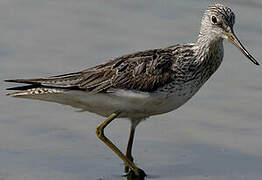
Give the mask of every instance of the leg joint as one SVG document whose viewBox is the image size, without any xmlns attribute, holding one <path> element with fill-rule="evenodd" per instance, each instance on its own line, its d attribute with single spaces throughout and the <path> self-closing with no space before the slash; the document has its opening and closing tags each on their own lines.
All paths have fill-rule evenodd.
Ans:
<svg viewBox="0 0 262 180">
<path fill-rule="evenodd" d="M 103 128 L 100 126 L 99 125 L 96 129 L 96 134 L 98 138 L 100 138 L 104 136 L 104 128 Z"/>
</svg>

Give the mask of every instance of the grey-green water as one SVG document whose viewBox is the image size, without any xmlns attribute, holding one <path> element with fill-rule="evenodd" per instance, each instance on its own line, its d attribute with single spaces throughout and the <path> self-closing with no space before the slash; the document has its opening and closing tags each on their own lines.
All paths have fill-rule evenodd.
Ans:
<svg viewBox="0 0 262 180">
<path fill-rule="evenodd" d="M 5 89 L 12 84 L 3 83 L 3 79 L 46 76 L 76 71 L 101 63 L 110 58 L 140 50 L 168 46 L 174 44 L 195 41 L 198 34 L 200 21 L 203 12 L 210 3 L 205 0 L 176 1 L 172 0 L 110 0 L 90 1 L 82 0 L 0 0 L 0 75 L 1 79 L 0 110 L 0 180 L 108 180 L 123 179 L 123 163 L 96 138 L 95 127 L 104 119 L 88 112 L 78 112 L 70 107 L 45 102 L 16 99 L 5 96 Z M 174 180 L 262 180 L 262 77 L 261 67 L 256 67 L 234 47 L 226 41 L 224 62 L 221 67 L 193 99 L 176 111 L 159 116 L 152 117 L 138 126 L 134 147 L 134 155 L 138 166 L 144 169 L 149 176 L 148 179 Z M 236 0 L 225 3 L 236 12 L 236 20 L 235 31 L 238 36 L 254 56 L 262 63 L 262 25 L 261 21 L 262 11 L 262 4 L 260 0 Z M 107 129 L 107 133 L 123 150 L 126 144 L 129 128 L 129 121 L 117 120 Z"/>
</svg>

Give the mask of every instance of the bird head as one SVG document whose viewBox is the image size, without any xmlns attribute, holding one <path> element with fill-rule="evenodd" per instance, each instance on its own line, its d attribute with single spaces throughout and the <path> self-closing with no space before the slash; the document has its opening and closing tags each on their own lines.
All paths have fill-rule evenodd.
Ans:
<svg viewBox="0 0 262 180">
<path fill-rule="evenodd" d="M 200 32 L 200 36 L 208 36 L 208 38 L 210 38 L 214 40 L 218 40 L 225 39 L 227 40 L 238 48 L 247 58 L 251 60 L 254 64 L 259 65 L 259 63 L 255 59 L 246 49 L 242 44 L 237 37 L 234 32 L 233 27 L 235 23 L 235 15 L 231 9 L 230 8 L 220 4 L 215 4 L 214 6 L 210 6 L 206 11 L 202 19 Z"/>
</svg>

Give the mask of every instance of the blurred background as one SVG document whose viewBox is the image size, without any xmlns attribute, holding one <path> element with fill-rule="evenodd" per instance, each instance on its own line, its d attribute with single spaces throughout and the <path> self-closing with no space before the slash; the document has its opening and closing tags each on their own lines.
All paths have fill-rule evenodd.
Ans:
<svg viewBox="0 0 262 180">
<path fill-rule="evenodd" d="M 198 36 L 201 17 L 206 8 L 215 3 L 207 0 L 110 0 L 11 0 L 0 0 L 0 125 L 0 180 L 108 180 L 123 179 L 123 163 L 95 136 L 95 128 L 104 118 L 88 112 L 79 112 L 73 108 L 52 103 L 5 97 L 6 89 L 14 84 L 2 82 L 4 79 L 37 77 L 54 75 L 81 70 L 106 61 L 110 58 L 141 50 L 168 46 L 179 43 L 194 42 Z M 163 115 L 152 117 L 138 126 L 134 146 L 134 155 L 136 162 L 148 175 L 148 179 L 175 180 L 201 180 L 205 179 L 220 180 L 262 180 L 262 75 L 261 66 L 256 67 L 231 44 L 225 41 L 225 52 L 224 61 L 219 69 L 203 88 L 186 104 L 177 110 Z M 262 65 L 262 2 L 258 0 L 232 0 L 230 1 L 215 1 L 230 6 L 236 15 L 235 32 L 246 47 Z M 123 120 L 116 120 L 106 130 L 106 134 L 124 151 L 127 142 L 130 122 Z"/>
</svg>

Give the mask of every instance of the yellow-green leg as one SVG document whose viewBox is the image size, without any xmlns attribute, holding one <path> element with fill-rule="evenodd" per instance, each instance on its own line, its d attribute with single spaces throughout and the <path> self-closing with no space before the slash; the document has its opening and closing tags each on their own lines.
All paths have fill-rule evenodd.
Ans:
<svg viewBox="0 0 262 180">
<path fill-rule="evenodd" d="M 126 156 L 132 163 L 134 159 L 133 160 L 132 153 L 132 148 L 134 137 L 135 131 L 135 127 L 131 126 L 130 131 L 130 132 L 127 148 L 126 152 Z M 125 166 L 125 173 L 128 173 L 129 169 L 129 168 L 126 164 Z"/>
<path fill-rule="evenodd" d="M 116 118 L 118 117 L 121 112 L 116 112 L 112 114 L 105 120 L 105 121 L 98 125 L 98 127 L 96 129 L 96 133 L 99 139 L 101 140 L 113 151 L 124 161 L 125 165 L 129 167 L 135 174 L 135 175 L 140 176 L 145 176 L 145 173 L 140 169 L 131 161 L 111 142 L 104 134 L 104 128 L 111 122 Z"/>
</svg>

